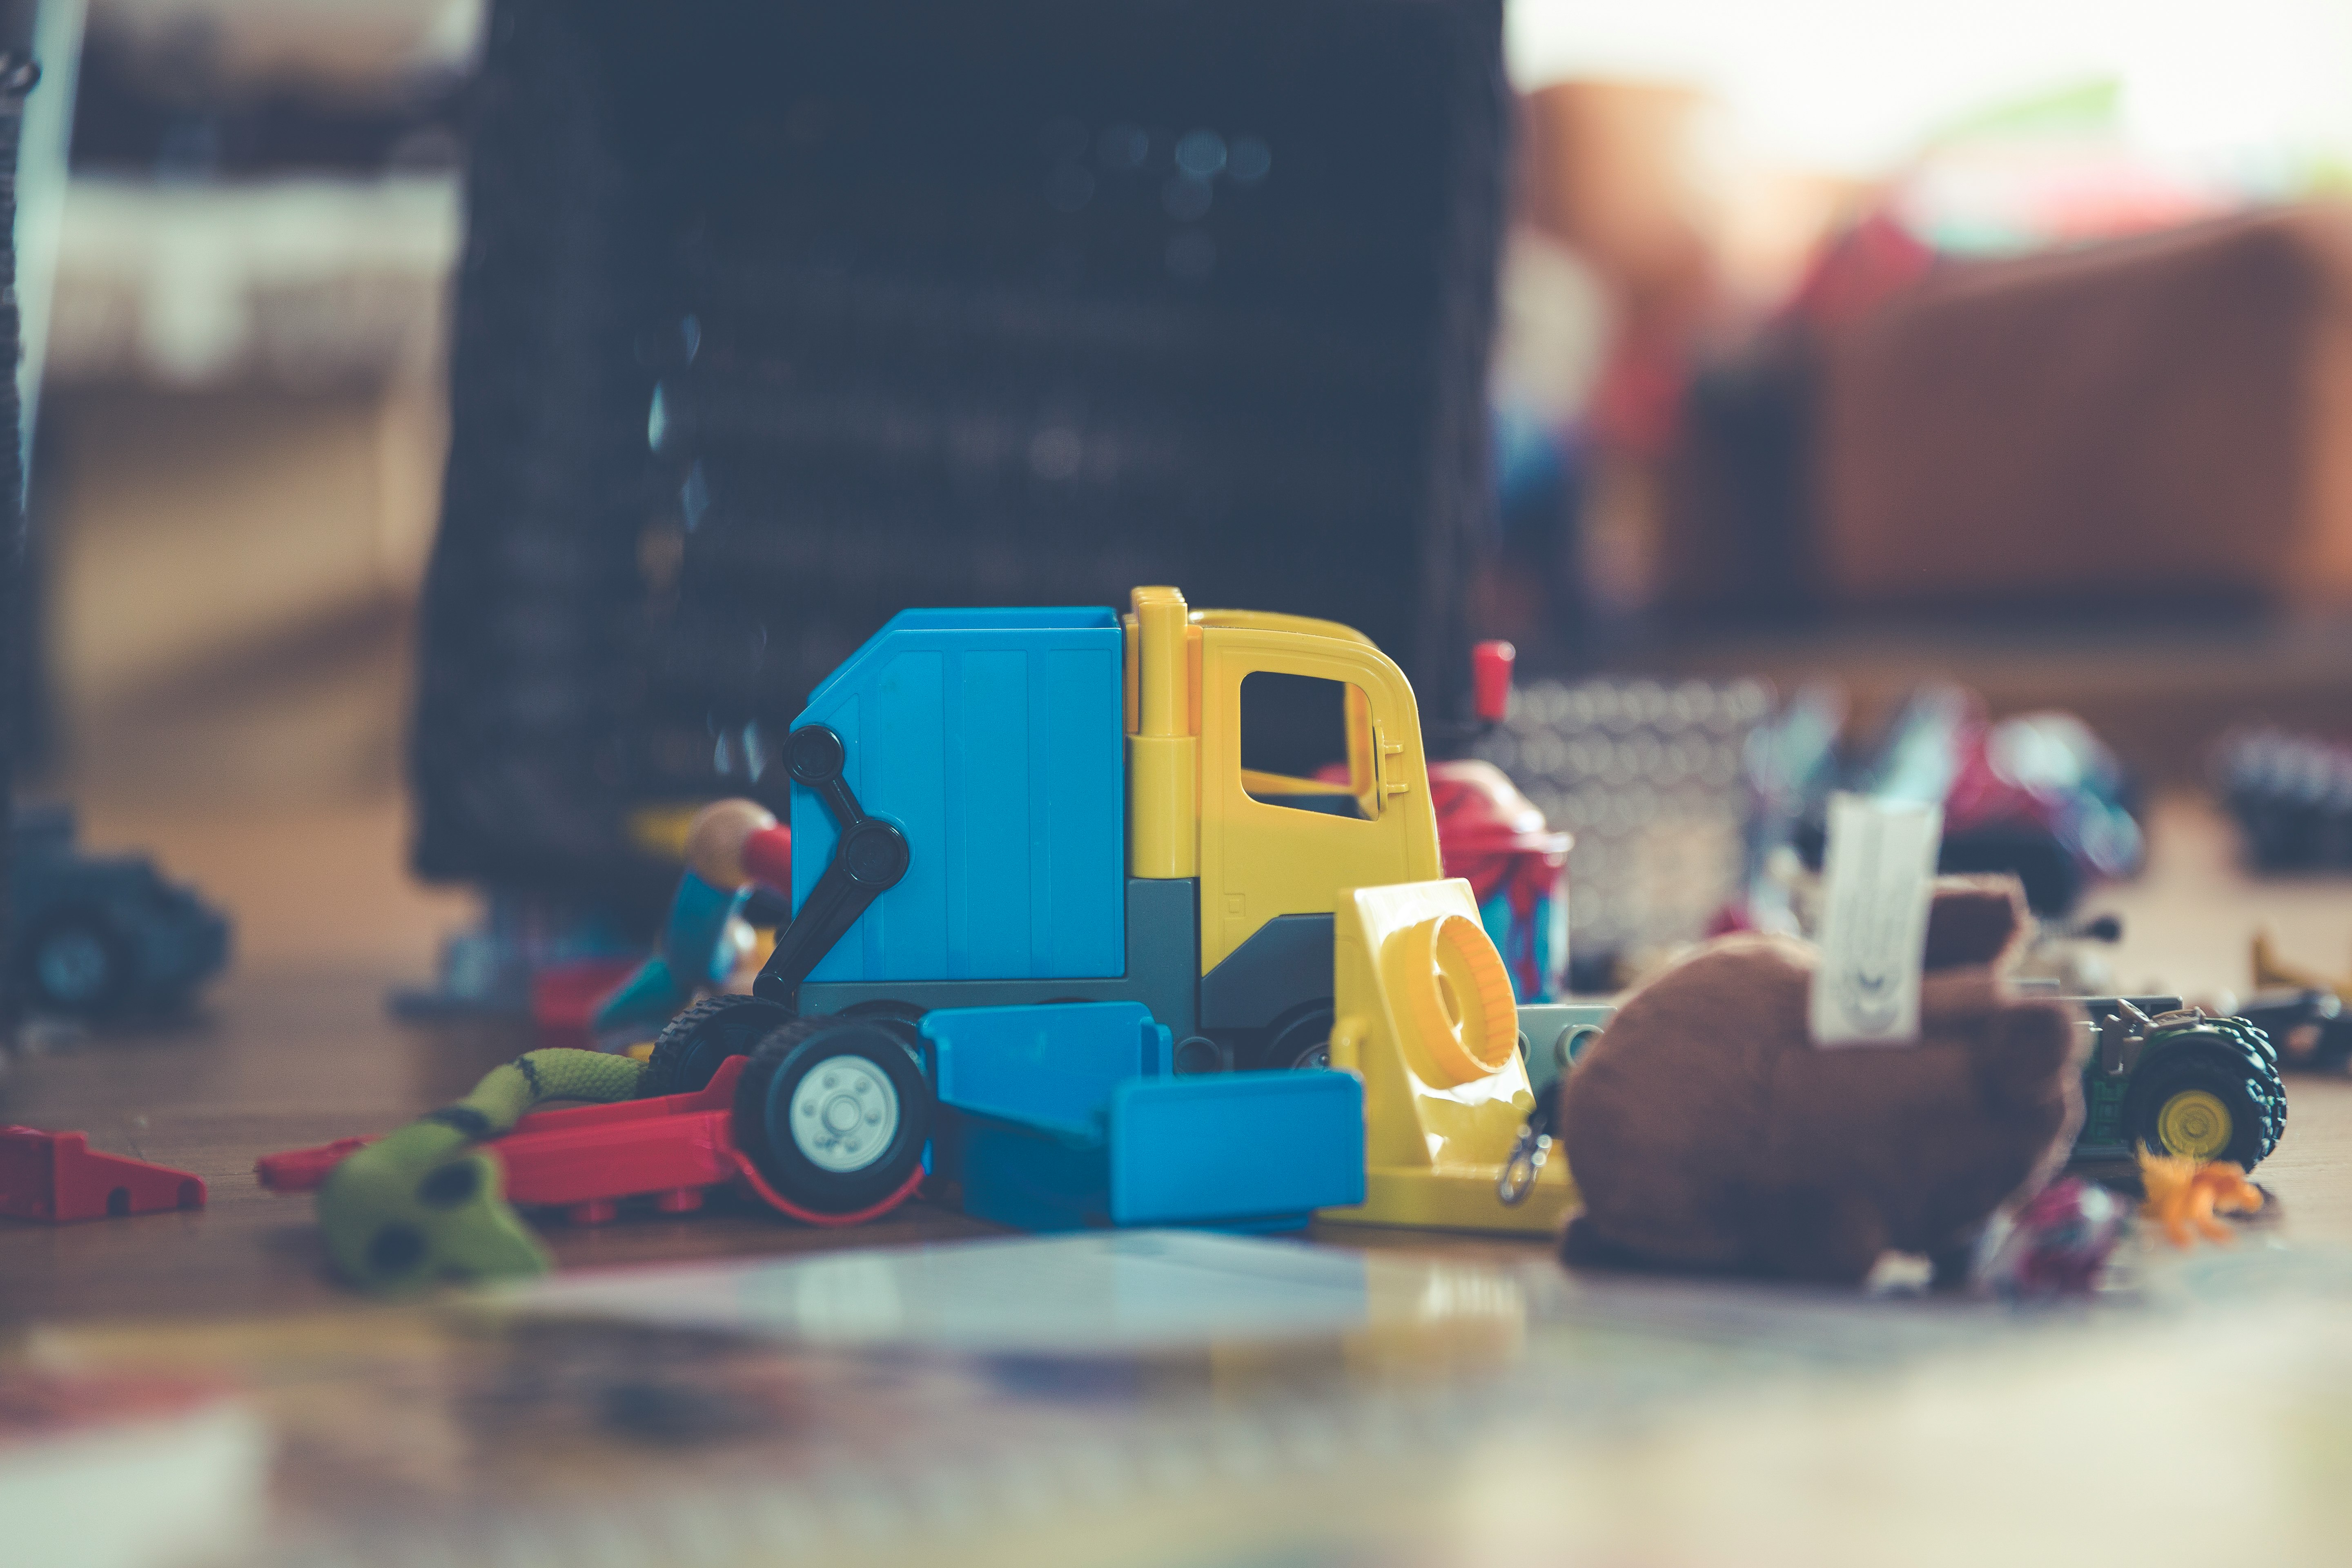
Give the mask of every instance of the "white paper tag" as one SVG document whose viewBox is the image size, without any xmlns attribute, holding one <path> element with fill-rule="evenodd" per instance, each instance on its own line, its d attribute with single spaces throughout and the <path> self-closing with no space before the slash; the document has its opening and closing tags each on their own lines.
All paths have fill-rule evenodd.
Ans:
<svg viewBox="0 0 2352 1568">
<path fill-rule="evenodd" d="M 1809 1022 L 1817 1045 L 1833 1047 L 1901 1042 L 1916 1037 L 1927 915 L 1941 832 L 1941 806 L 1884 802 L 1841 793 L 1830 800 L 1821 933 L 1822 961 L 1811 987 Z"/>
</svg>

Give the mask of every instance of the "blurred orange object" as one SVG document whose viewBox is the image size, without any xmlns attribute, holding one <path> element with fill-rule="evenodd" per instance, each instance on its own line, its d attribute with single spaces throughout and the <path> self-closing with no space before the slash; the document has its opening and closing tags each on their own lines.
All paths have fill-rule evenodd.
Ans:
<svg viewBox="0 0 2352 1568">
<path fill-rule="evenodd" d="M 1705 127 L 1716 106 L 1703 89 L 1673 83 L 1583 80 L 1556 83 L 1528 95 L 1521 103 L 1518 216 L 1574 251 L 1602 281 L 1615 326 L 1590 416 L 1598 435 L 1610 445 L 1636 453 L 1654 454 L 1670 440 L 1681 398 L 1687 347 L 1720 300 L 1725 200 L 1722 181 L 1709 165 Z"/>
<path fill-rule="evenodd" d="M 2178 1248 L 2189 1247 L 2197 1236 L 2225 1244 L 2235 1239 L 2229 1226 L 2215 1216 L 2220 1213 L 2259 1211 L 2264 1202 L 2262 1192 L 2247 1180 L 2242 1167 L 2232 1162 L 2204 1163 L 2184 1156 L 2160 1156 L 2143 1151 L 2138 1158 L 2146 1196 L 2142 1215 L 2160 1224 L 2168 1239 Z"/>
<path fill-rule="evenodd" d="M 1718 233 L 1723 225 L 1723 192 L 1709 168 L 1703 126 L 1715 104 L 1704 89 L 1673 83 L 1583 80 L 1557 83 L 1530 93 L 1521 103 L 1519 216 L 1574 248 L 1636 312 L 1689 310 L 1705 300 L 1713 289 Z"/>
</svg>

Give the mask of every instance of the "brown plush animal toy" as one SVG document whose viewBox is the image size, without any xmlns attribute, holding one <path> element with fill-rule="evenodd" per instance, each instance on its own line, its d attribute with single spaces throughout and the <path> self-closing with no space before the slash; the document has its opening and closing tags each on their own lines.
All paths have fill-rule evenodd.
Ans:
<svg viewBox="0 0 2352 1568">
<path fill-rule="evenodd" d="M 1928 1256 L 1942 1283 L 1963 1272 L 1982 1224 L 2004 1203 L 2032 1195 L 2063 1160 L 2081 1122 L 2080 1064 L 2090 1037 L 2071 1004 L 2018 998 L 2006 980 L 2027 930 L 2022 895 L 2013 878 L 1939 879 L 1928 922 L 1919 1039 L 1909 1044 L 1819 1049 L 1808 1031 L 1808 994 L 1819 951 L 1793 937 L 1735 936 L 1709 943 L 1634 992 L 1563 1083 L 1560 1112 L 1566 1156 L 1586 1207 L 1567 1230 L 1562 1251 L 1570 1263 L 1633 1265 L 1860 1283 L 1886 1250 Z"/>
</svg>

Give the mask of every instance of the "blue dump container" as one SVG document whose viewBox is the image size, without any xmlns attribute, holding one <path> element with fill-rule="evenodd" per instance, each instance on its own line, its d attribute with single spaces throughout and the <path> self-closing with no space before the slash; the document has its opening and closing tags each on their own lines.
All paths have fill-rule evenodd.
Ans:
<svg viewBox="0 0 2352 1568">
<path fill-rule="evenodd" d="M 932 1010 L 924 1016 L 922 1033 L 933 1042 L 935 1087 L 941 1103 L 1002 1118 L 1083 1127 L 1121 1081 L 1168 1075 L 1172 1049 L 1171 1033 L 1139 1002 L 1104 1002 Z"/>
<path fill-rule="evenodd" d="M 1169 1035 L 1139 1003 L 934 1010 L 920 1026 L 931 1046 L 941 1114 L 934 1125 L 934 1171 L 961 1184 L 966 1212 L 1024 1229 L 1052 1231 L 1106 1226 L 1191 1226 L 1234 1231 L 1300 1229 L 1318 1207 L 1361 1203 L 1365 1186 L 1362 1085 L 1351 1072 L 1315 1070 L 1168 1077 Z"/>
<path fill-rule="evenodd" d="M 865 810 L 896 821 L 909 840 L 910 862 L 903 880 L 881 895 L 812 973 L 816 982 L 1110 978 L 1125 972 L 1125 796 L 1121 626 L 1110 608 L 908 610 L 893 617 L 816 689 L 793 727 L 824 722 L 845 742 L 845 777 Z M 839 830 L 817 795 L 795 784 L 791 805 L 795 913 L 831 859 Z"/>
</svg>

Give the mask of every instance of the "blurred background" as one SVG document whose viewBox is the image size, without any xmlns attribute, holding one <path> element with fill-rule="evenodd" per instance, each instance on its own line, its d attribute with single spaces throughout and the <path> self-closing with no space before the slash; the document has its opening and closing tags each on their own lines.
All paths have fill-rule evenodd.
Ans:
<svg viewBox="0 0 2352 1568">
<path fill-rule="evenodd" d="M 1755 816 L 1751 732 L 1782 720 L 1807 682 L 1834 682 L 1846 746 L 1869 750 L 1921 681 L 1956 682 L 1992 718 L 2055 706 L 2080 714 L 2133 778 L 2159 792 L 2210 781 L 2219 742 L 2255 722 L 2332 731 L 2352 712 L 2352 0 L 2251 0 L 2227 10 L 2105 0 L 1793 0 L 1781 5 L 1511 0 L 1502 12 L 1506 135 L 1449 135 L 1429 208 L 1466 234 L 1396 297 L 1451 327 L 1416 386 L 1476 371 L 1478 410 L 1413 416 L 1477 445 L 1443 503 L 1446 552 L 1269 578 L 1265 608 L 1337 605 L 1400 653 L 1439 728 L 1469 636 L 1511 638 L 1529 689 L 1513 730 L 1478 743 L 1580 841 L 1578 874 L 1622 916 L 1609 940 L 1684 934 L 1731 889 Z M 744 786 L 806 685 L 880 617 L 845 608 L 754 689 L 677 673 L 790 643 L 781 624 L 710 649 L 677 632 L 614 689 L 722 691 L 627 753 L 546 752 L 549 776 L 612 773 L 612 809 L 502 860 L 500 808 L 554 823 L 566 805 L 482 806 L 433 754 L 497 721 L 418 697 L 419 632 L 454 647 L 499 612 L 427 595 L 450 450 L 454 280 L 467 247 L 466 148 L 488 114 L 507 140 L 562 39 L 499 55 L 476 0 L 95 0 L 14 9 L 48 70 L 29 108 L 18 235 L 32 435 L 21 763 L 26 794 L 75 799 L 104 836 L 202 811 L 255 823 L 197 847 L 199 881 L 303 842 L 354 889 L 343 919 L 414 931 L 419 951 L 467 906 L 408 887 L 409 850 L 445 885 L 526 884 L 643 805 Z M 1290 130 L 1274 81 L 1224 94 L 1260 118 L 1200 130 L 1075 106 L 1035 112 L 1038 212 L 1103 211 L 1128 145 L 1171 231 L 1161 283 L 1214 291 L 1249 263 L 1248 202 L 1312 173 L 1315 118 L 1398 142 L 1392 217 L 1411 208 L 1416 141 L 1478 86 L 1421 88 L 1367 54 Z M 1034 485 L 1118 469 L 1117 504 L 1169 507 L 1170 531 L 1247 510 L 1249 466 L 1202 491 L 1137 489 L 1150 442 L 1102 458 L 1119 395 L 1106 372 L 1008 437 Z M 670 486 L 616 547 L 646 603 L 670 590 L 716 481 L 687 447 L 716 440 L 676 378 L 656 383 L 647 437 Z M 597 93 L 625 99 L 698 25 L 588 23 Z M 1051 565 L 1082 546 L 1011 538 L 975 569 L 982 603 L 1064 597 Z M 1664 757 L 1712 800 L 1701 845 L 1624 796 Z M 1196 603 L 1219 598 L 1209 521 L 1199 561 L 1138 545 L 1093 563 L 1120 583 L 1185 571 Z M 839 604 L 931 602 L 900 541 Z M 1349 35 L 1348 6 L 1298 5 L 1265 57 Z M 499 199 L 575 176 L 500 154 Z M 555 203 L 541 242 L 567 255 L 594 244 Z M 452 516 L 496 510 L 458 465 L 448 475 Z M 791 559 L 810 581 L 852 572 L 831 545 Z M 856 70 L 892 73 L 890 47 L 847 40 Z M 1365 507 L 1423 479 L 1360 473 Z M 781 110 L 780 160 L 823 128 Z M 778 481 L 824 492 L 838 475 L 813 459 Z M 1244 279 L 1217 308 L 1280 313 Z M 1684 879 L 1662 911 L 1627 910 L 1659 879 Z M 844 442 L 916 439 L 843 416 Z M 1085 58 L 1066 27 L 1053 47 L 1061 80 Z M 788 290 L 833 275 L 797 252 Z M 1372 576 L 1411 584 L 1423 598 L 1389 605 Z M 333 917 L 280 938 L 331 946 Z M 647 188 L 695 182 L 646 162 Z"/>
</svg>

